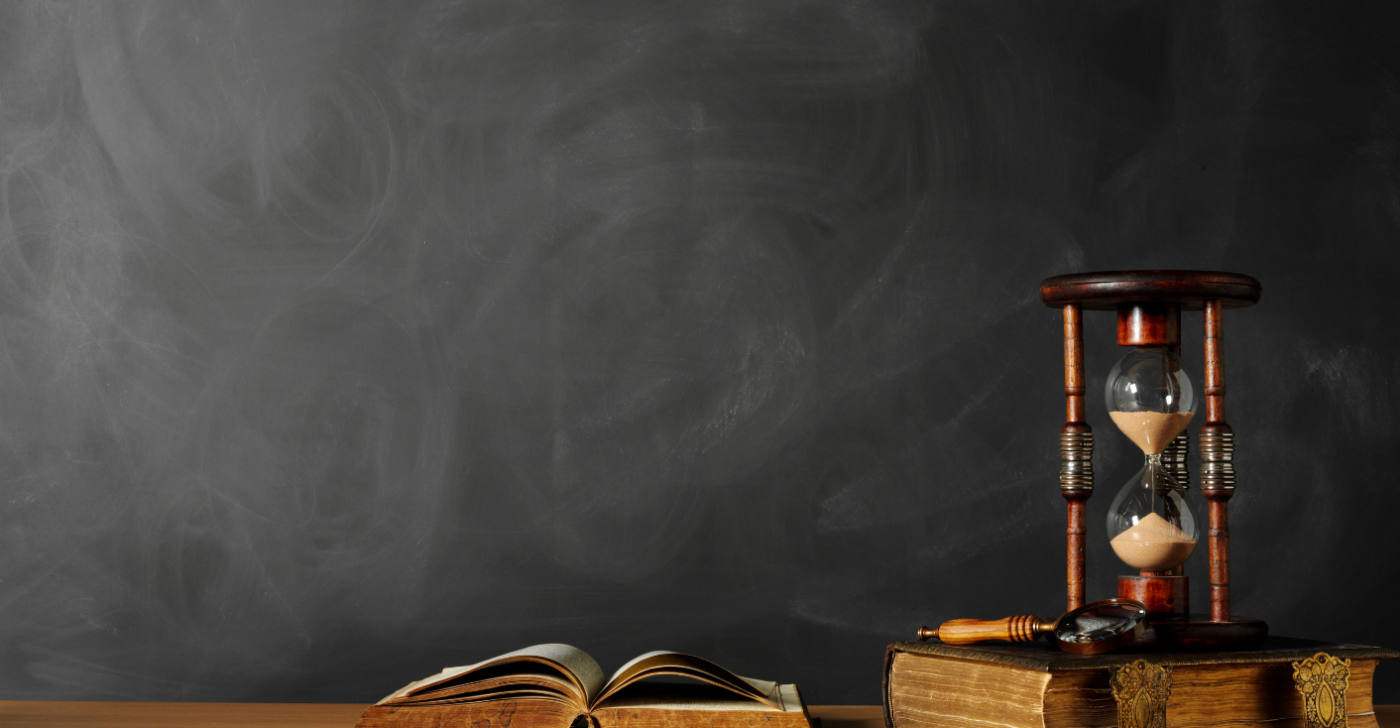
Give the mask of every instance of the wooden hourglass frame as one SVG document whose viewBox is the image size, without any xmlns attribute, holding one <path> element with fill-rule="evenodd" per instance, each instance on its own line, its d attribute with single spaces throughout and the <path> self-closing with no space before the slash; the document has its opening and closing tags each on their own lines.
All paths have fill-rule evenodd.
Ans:
<svg viewBox="0 0 1400 728">
<path fill-rule="evenodd" d="M 1242 274 L 1198 271 L 1122 271 L 1063 275 L 1044 280 L 1038 290 L 1043 304 L 1063 310 L 1066 421 L 1061 430 L 1060 488 L 1068 508 L 1067 547 L 1067 612 L 1085 604 L 1086 502 L 1095 489 L 1092 462 L 1094 435 L 1085 418 L 1085 381 L 1081 317 L 1084 310 L 1116 311 L 1119 346 L 1168 347 L 1180 353 L 1180 311 L 1203 311 L 1205 423 L 1200 427 L 1200 490 L 1208 504 L 1209 615 L 1188 615 L 1186 579 L 1178 569 L 1167 573 L 1145 572 L 1139 577 L 1120 578 L 1120 597 L 1146 603 L 1157 642 L 1175 647 L 1220 647 L 1258 643 L 1267 635 L 1267 625 L 1262 621 L 1230 614 L 1228 502 L 1234 492 L 1233 433 L 1225 418 L 1225 385 L 1222 350 L 1224 309 L 1248 307 L 1260 300 L 1261 286 L 1256 279 Z M 1190 434 L 1182 431 L 1163 452 L 1164 467 L 1183 486 L 1189 482 L 1186 461 Z"/>
</svg>

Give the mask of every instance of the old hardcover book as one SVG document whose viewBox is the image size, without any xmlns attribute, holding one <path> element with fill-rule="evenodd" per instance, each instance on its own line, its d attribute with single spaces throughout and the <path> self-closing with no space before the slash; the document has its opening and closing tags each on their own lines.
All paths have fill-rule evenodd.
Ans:
<svg viewBox="0 0 1400 728">
<path fill-rule="evenodd" d="M 471 665 L 444 669 L 440 673 L 407 685 L 365 710 L 356 728 L 437 728 L 441 726 L 472 728 L 656 728 L 679 726 L 810 728 L 808 712 L 795 686 L 741 677 L 705 659 L 674 652 L 651 652 L 635 658 L 607 677 L 595 661 L 579 649 L 558 643 L 526 648 Z"/>
<path fill-rule="evenodd" d="M 1118 704 L 1110 684 L 1111 672 L 1139 660 L 1170 667 L 1169 692 L 1165 704 L 1165 726 L 1305 728 L 1305 703 L 1294 682 L 1294 664 L 1322 653 L 1348 661 L 1344 701 L 1325 695 L 1322 707 L 1353 727 L 1376 726 L 1371 694 L 1372 678 L 1379 660 L 1400 657 L 1400 653 L 1382 648 L 1272 637 L 1260 647 L 1248 650 L 1186 653 L 1122 652 L 1088 656 L 1066 654 L 1047 643 L 953 646 L 935 642 L 900 642 L 887 647 L 884 669 L 884 713 L 888 728 L 1057 727 L 1089 728 L 1118 726 Z"/>
</svg>

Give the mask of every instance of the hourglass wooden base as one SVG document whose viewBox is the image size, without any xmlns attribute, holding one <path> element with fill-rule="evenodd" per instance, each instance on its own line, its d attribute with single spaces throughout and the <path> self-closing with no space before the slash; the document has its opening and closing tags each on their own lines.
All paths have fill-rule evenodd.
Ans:
<svg viewBox="0 0 1400 728">
<path fill-rule="evenodd" d="M 1208 614 L 1189 614 L 1189 578 L 1184 575 L 1145 575 L 1120 575 L 1118 582 L 1118 597 L 1142 603 L 1148 610 L 1146 621 L 1148 628 L 1144 636 L 1134 643 L 1135 647 L 1172 650 L 1237 649 L 1252 647 L 1262 643 L 1268 634 L 1268 625 L 1262 620 L 1246 617 L 1231 616 L 1222 621 L 1212 619 Z"/>
<path fill-rule="evenodd" d="M 1125 575 L 1118 578 L 1118 597 L 1138 602 L 1147 607 L 1149 618 L 1160 617 L 1185 617 L 1189 612 L 1189 578 L 1183 575 L 1166 576 Z"/>
<path fill-rule="evenodd" d="M 1148 649 L 1179 650 L 1245 649 L 1255 647 L 1263 643 L 1268 635 L 1268 625 L 1262 620 L 1246 617 L 1231 616 L 1223 621 L 1216 621 L 1206 614 L 1192 614 L 1178 617 L 1148 617 L 1146 631 L 1134 644 L 1134 648 Z"/>
</svg>

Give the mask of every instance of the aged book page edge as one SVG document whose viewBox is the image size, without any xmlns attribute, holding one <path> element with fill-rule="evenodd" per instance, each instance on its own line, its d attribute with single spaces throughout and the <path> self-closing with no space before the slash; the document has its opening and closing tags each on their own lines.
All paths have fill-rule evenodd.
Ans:
<svg viewBox="0 0 1400 728">
<path fill-rule="evenodd" d="M 632 709 L 622 708 L 604 708 L 594 711 L 593 715 L 601 728 L 695 728 L 700 725 L 709 728 L 809 728 L 811 724 L 808 715 L 795 711 L 783 712 L 767 710 L 760 711 L 688 709 L 674 710 L 657 707 Z"/>
<path fill-rule="evenodd" d="M 355 728 L 441 728 L 448 725 L 459 725 L 480 728 L 568 728 L 581 711 L 559 702 L 537 700 L 499 701 L 449 704 L 400 706 L 375 705 L 366 708 Z"/>
<path fill-rule="evenodd" d="M 1006 726 L 1010 728 L 1039 728 L 1044 725 L 1042 703 L 1044 692 L 1051 679 L 1050 673 L 996 664 L 950 659 L 936 659 L 896 652 L 891 662 L 887 685 L 887 698 L 890 717 L 897 728 L 987 728 L 991 726 Z"/>
<path fill-rule="evenodd" d="M 710 695 L 697 694 L 684 685 L 657 686 L 644 683 L 639 690 L 630 690 L 610 696 L 594 709 L 594 713 L 606 709 L 714 710 L 730 712 L 744 712 L 768 714 L 781 713 L 808 713 L 795 684 L 776 685 L 775 692 L 778 698 L 776 707 L 744 696 L 736 696 L 720 686 L 705 686 Z"/>
</svg>

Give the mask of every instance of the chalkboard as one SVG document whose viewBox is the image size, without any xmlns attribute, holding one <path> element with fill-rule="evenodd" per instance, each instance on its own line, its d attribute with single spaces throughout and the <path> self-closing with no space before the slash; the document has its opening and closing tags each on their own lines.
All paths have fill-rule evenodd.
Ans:
<svg viewBox="0 0 1400 728">
<path fill-rule="evenodd" d="M 1036 299 L 1042 278 L 1079 271 L 1160 268 L 1238 271 L 1263 282 L 1260 305 L 1227 314 L 1225 357 L 1240 490 L 1232 502 L 1233 607 L 1286 635 L 1398 647 L 1400 477 L 1394 461 L 1400 400 L 1400 20 L 1394 3 L 874 2 L 488 0 L 432 3 L 9 3 L 0 10 L 0 698 L 372 702 L 416 677 L 536 642 L 563 641 L 588 650 L 608 668 L 650 648 L 697 652 L 743 674 L 799 683 L 811 704 L 877 703 L 883 646 L 944 619 L 1054 613 L 1064 605 L 1064 504 L 1056 486 L 1063 405 L 1059 314 Z M 1089 597 L 1110 597 L 1120 572 L 1101 527 L 1111 495 L 1139 466 L 1132 445 L 1112 428 L 1097 393 L 1117 356 L 1111 315 L 1090 312 L 1084 321 L 1099 492 L 1090 502 Z M 1200 315 L 1185 315 L 1185 367 L 1200 382 Z M 1400 704 L 1400 667 L 1381 666 L 1377 701 Z M 1200 554 L 1189 565 L 1200 610 L 1207 581 Z"/>
</svg>

